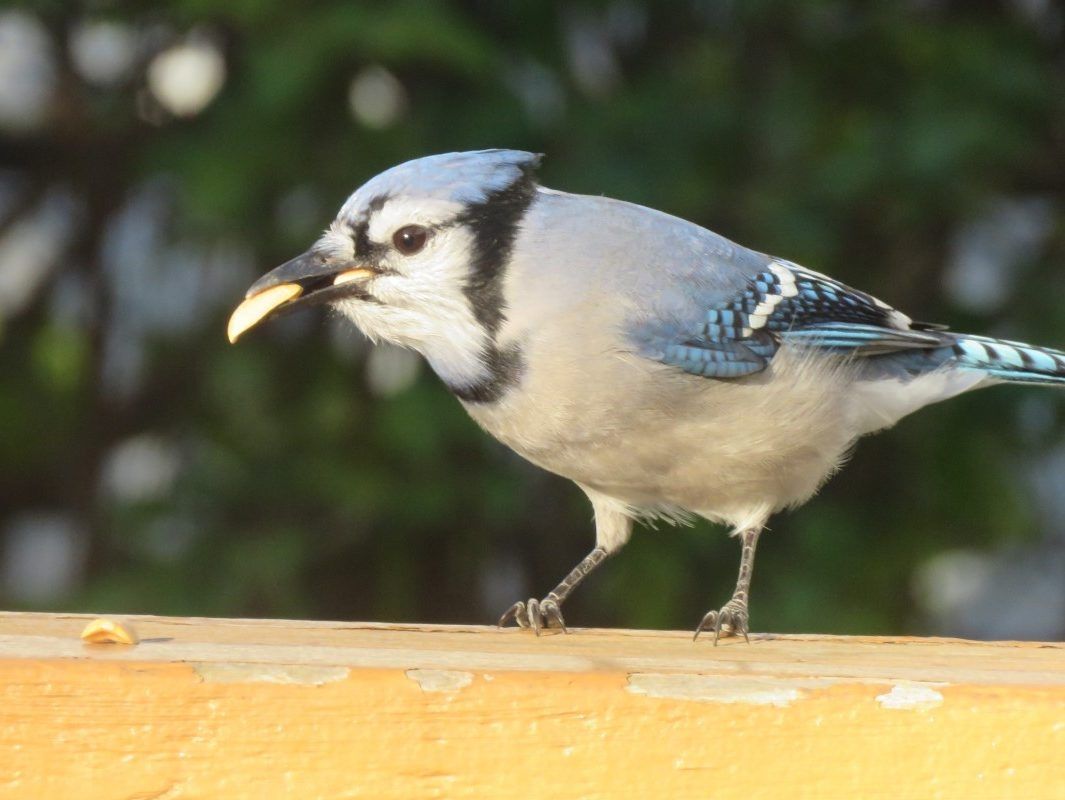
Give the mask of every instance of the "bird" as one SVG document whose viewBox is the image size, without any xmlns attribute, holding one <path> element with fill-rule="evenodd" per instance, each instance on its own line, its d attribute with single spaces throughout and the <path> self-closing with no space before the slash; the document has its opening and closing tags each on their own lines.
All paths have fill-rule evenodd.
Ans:
<svg viewBox="0 0 1065 800">
<path fill-rule="evenodd" d="M 547 595 L 518 600 L 498 620 L 535 631 L 567 628 L 561 607 L 577 585 L 627 542 L 637 521 L 704 519 L 728 526 L 741 547 L 737 582 L 729 601 L 703 615 L 694 632 L 749 638 L 749 597 L 756 547 L 771 515 L 804 504 L 840 466 L 857 441 L 924 407 L 974 389 L 1004 383 L 1065 386 L 1065 352 L 950 330 L 940 325 L 918 322 L 876 297 L 794 262 L 748 249 L 694 223 L 626 201 L 567 193 L 541 186 L 537 177 L 542 155 L 518 150 L 495 149 L 425 156 L 394 166 L 367 181 L 346 199 L 332 223 L 307 251 L 258 278 L 229 319 L 230 342 L 271 316 L 324 304 L 352 322 L 373 342 L 385 341 L 417 351 L 480 427 L 533 464 L 576 482 L 594 511 L 595 545 Z"/>
</svg>

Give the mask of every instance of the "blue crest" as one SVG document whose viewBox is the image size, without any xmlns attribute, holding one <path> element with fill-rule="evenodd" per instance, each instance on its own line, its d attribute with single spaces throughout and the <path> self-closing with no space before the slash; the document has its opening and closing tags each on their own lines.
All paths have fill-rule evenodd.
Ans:
<svg viewBox="0 0 1065 800">
<path fill-rule="evenodd" d="M 491 194 L 505 189 L 531 174 L 540 163 L 541 155 L 523 151 L 500 149 L 448 153 L 423 157 L 400 164 L 379 174 L 360 187 L 345 203 L 340 212 L 340 216 L 352 219 L 362 216 L 389 197 L 407 195 L 430 198 L 470 205 L 484 202 Z"/>
</svg>

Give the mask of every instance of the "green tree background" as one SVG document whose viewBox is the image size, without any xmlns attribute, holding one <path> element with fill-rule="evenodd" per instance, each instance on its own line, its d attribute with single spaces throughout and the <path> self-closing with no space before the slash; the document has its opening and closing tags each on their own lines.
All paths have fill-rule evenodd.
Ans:
<svg viewBox="0 0 1065 800">
<path fill-rule="evenodd" d="M 480 432 L 425 367 L 394 350 L 372 351 L 357 333 L 319 313 L 280 320 L 231 348 L 223 336 L 225 318 L 252 279 L 307 247 L 356 185 L 396 162 L 439 151 L 511 146 L 546 153 L 541 180 L 553 188 L 625 198 L 684 216 L 754 248 L 787 257 L 875 293 L 914 316 L 969 330 L 1065 347 L 1065 39 L 1061 7 L 1043 2 L 860 2 L 289 3 L 272 0 L 60 3 L 41 0 L 0 11 L 0 16 L 0 256 L 0 602 L 11 608 L 489 623 L 513 600 L 544 593 L 592 542 L 591 512 L 579 490 L 522 462 Z M 755 630 L 1065 637 L 1065 397 L 1047 390 L 1002 388 L 932 407 L 860 446 L 848 467 L 807 507 L 775 519 L 759 553 L 752 603 Z M 572 624 L 688 628 L 732 591 L 739 548 L 717 527 L 641 531 L 566 607 Z M 191 53 L 201 72 L 185 70 L 201 106 L 185 108 L 166 93 L 167 55 Z"/>
</svg>

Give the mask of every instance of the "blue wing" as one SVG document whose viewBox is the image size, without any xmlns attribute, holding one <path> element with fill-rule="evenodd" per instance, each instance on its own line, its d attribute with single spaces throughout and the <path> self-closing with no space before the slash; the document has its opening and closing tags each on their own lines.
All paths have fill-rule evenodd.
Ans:
<svg viewBox="0 0 1065 800">
<path fill-rule="evenodd" d="M 788 262 L 776 260 L 748 280 L 744 289 L 725 303 L 707 309 L 700 322 L 685 331 L 645 331 L 637 335 L 644 353 L 662 362 L 705 377 L 732 378 L 753 374 L 765 369 L 781 344 L 790 343 L 858 356 L 877 356 L 910 350 L 938 348 L 954 340 L 935 326 L 917 323 L 873 297 L 830 278 Z"/>
</svg>

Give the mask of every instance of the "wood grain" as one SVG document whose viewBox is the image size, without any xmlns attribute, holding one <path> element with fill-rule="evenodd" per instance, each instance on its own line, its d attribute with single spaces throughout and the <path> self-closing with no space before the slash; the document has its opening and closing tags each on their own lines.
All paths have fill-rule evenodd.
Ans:
<svg viewBox="0 0 1065 800">
<path fill-rule="evenodd" d="M 715 647 L 684 632 L 582 630 L 537 638 L 523 631 L 473 627 L 142 617 L 128 617 L 142 638 L 138 645 L 86 645 L 78 638 L 88 615 L 7 614 L 0 617 L 0 797 L 7 798 L 492 798 L 990 798 L 1065 799 L 1065 646 L 1059 644 L 804 636 L 760 636 Z"/>
</svg>

